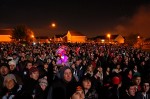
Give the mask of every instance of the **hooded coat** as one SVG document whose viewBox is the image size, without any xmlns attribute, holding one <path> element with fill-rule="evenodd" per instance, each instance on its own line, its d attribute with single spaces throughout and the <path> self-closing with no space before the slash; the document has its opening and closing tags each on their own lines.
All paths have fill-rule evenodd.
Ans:
<svg viewBox="0 0 150 99">
<path fill-rule="evenodd" d="M 52 85 L 49 90 L 47 99 L 70 99 L 71 95 L 72 96 L 76 89 L 77 83 L 74 79 L 72 74 L 72 80 L 69 82 L 68 82 L 64 80 L 64 76 L 63 76 L 66 69 L 68 69 L 72 70 L 68 67 L 67 66 L 63 67 L 60 71 L 60 78 L 57 82 L 56 80 Z"/>
</svg>

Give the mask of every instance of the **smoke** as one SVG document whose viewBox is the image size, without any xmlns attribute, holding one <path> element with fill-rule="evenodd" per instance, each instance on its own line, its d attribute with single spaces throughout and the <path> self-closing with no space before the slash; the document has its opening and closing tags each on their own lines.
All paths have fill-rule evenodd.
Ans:
<svg viewBox="0 0 150 99">
<path fill-rule="evenodd" d="M 124 22 L 120 24 L 115 27 L 115 32 L 120 33 L 125 36 L 128 36 L 128 34 L 138 34 L 142 36 L 148 38 L 146 37 L 150 37 L 150 5 L 146 5 L 148 6 L 142 6 L 137 10 L 133 16 L 129 18 L 127 17 L 120 18 L 124 21 Z"/>
</svg>

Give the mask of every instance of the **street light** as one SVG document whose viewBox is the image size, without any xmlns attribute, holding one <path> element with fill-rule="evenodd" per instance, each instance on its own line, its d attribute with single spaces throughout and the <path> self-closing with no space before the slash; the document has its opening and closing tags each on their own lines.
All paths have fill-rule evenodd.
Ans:
<svg viewBox="0 0 150 99">
<path fill-rule="evenodd" d="M 32 43 L 34 40 L 34 35 L 32 33 L 31 37 L 32 41 L 31 39 Z"/>
<path fill-rule="evenodd" d="M 138 40 L 140 37 L 141 36 L 137 36 Z"/>
<path fill-rule="evenodd" d="M 109 38 L 109 42 L 110 44 L 110 40 L 111 34 L 107 34 L 107 37 Z"/>
<path fill-rule="evenodd" d="M 55 28 L 57 26 L 55 25 L 57 24 L 53 23 L 52 22 L 51 27 Z"/>
<path fill-rule="evenodd" d="M 34 35 L 31 35 L 31 38 L 34 38 Z"/>
</svg>

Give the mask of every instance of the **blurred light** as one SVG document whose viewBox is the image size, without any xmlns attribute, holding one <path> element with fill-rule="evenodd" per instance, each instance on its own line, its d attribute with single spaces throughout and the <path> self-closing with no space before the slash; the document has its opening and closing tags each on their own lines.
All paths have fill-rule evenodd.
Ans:
<svg viewBox="0 0 150 99">
<path fill-rule="evenodd" d="M 111 35 L 109 34 L 107 34 L 107 36 L 109 39 Z"/>
<path fill-rule="evenodd" d="M 23 46 L 26 46 L 24 43 Z"/>
<path fill-rule="evenodd" d="M 34 38 L 34 35 L 31 35 L 32 38 Z"/>
<path fill-rule="evenodd" d="M 137 36 L 138 40 L 140 37 L 141 36 Z"/>
<path fill-rule="evenodd" d="M 56 24 L 54 23 L 51 24 L 52 27 L 56 27 Z"/>
<path fill-rule="evenodd" d="M 103 43 L 106 41 L 103 39 L 100 41 Z"/>
<path fill-rule="evenodd" d="M 34 43 L 33 41 L 33 45 L 36 45 L 35 41 Z"/>
<path fill-rule="evenodd" d="M 64 59 L 64 56 L 61 56 L 61 59 Z"/>
</svg>

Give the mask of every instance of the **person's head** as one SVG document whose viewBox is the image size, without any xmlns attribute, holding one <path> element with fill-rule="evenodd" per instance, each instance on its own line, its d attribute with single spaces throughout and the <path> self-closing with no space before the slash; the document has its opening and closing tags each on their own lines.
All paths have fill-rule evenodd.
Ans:
<svg viewBox="0 0 150 99">
<path fill-rule="evenodd" d="M 133 77 L 133 83 L 136 85 L 140 85 L 141 81 L 141 76 L 137 76 L 139 75 Z"/>
<path fill-rule="evenodd" d="M 29 70 L 30 78 L 35 79 L 33 80 L 38 80 L 39 76 L 39 71 L 37 67 L 31 67 Z"/>
<path fill-rule="evenodd" d="M 17 54 L 15 53 L 13 53 L 13 57 L 12 55 L 13 59 L 15 59 L 17 58 Z"/>
<path fill-rule="evenodd" d="M 26 60 L 25 57 L 21 57 L 21 61 L 25 61 Z"/>
<path fill-rule="evenodd" d="M 87 71 L 92 72 L 93 72 L 93 65 L 89 65 L 87 68 Z"/>
<path fill-rule="evenodd" d="M 9 72 L 8 64 L 2 64 L 0 68 L 0 75 L 4 76 L 8 74 Z"/>
<path fill-rule="evenodd" d="M 128 75 L 132 76 L 132 70 L 128 69 L 126 69 L 124 73 L 125 75 L 126 76 L 130 76 Z"/>
<path fill-rule="evenodd" d="M 75 69 L 75 65 L 74 62 L 71 66 L 71 68 Z"/>
<path fill-rule="evenodd" d="M 26 68 L 29 69 L 34 65 L 31 64 L 33 63 L 28 61 L 26 65 Z"/>
<path fill-rule="evenodd" d="M 100 66 L 96 69 L 100 72 L 103 72 L 103 68 Z"/>
<path fill-rule="evenodd" d="M 70 82 L 72 79 L 73 75 L 70 67 L 65 66 L 63 67 L 62 67 L 60 71 L 60 75 L 61 79 L 62 79 L 66 82 Z"/>
<path fill-rule="evenodd" d="M 82 79 L 82 85 L 84 89 L 89 90 L 92 86 L 92 84 L 91 77 L 87 75 L 88 76 L 84 76 Z"/>
<path fill-rule="evenodd" d="M 120 69 L 120 64 L 117 64 L 116 69 Z"/>
<path fill-rule="evenodd" d="M 13 71 L 16 67 L 16 62 L 13 60 L 12 60 L 8 62 L 10 70 L 11 71 Z"/>
<path fill-rule="evenodd" d="M 77 86 L 76 91 L 72 96 L 71 99 L 84 99 L 85 97 L 84 92 L 81 86 Z"/>
<path fill-rule="evenodd" d="M 48 69 L 48 63 L 44 63 L 44 69 Z"/>
<path fill-rule="evenodd" d="M 149 90 L 149 86 L 150 88 L 149 83 L 149 82 L 145 80 L 145 81 L 142 82 L 142 91 L 144 92 L 148 92 Z"/>
<path fill-rule="evenodd" d="M 110 72 L 110 67 L 107 67 L 106 70 L 106 72 Z"/>
<path fill-rule="evenodd" d="M 128 86 L 127 84 L 126 91 L 129 96 L 135 96 L 136 90 L 135 86 L 133 85 L 135 84 L 130 83 Z"/>
<path fill-rule="evenodd" d="M 134 65 L 134 70 L 138 70 L 137 65 Z"/>
<path fill-rule="evenodd" d="M 39 80 L 39 84 L 42 90 L 44 91 L 48 85 L 47 77 L 46 76 L 40 79 Z"/>
<path fill-rule="evenodd" d="M 11 90 L 13 87 L 14 89 L 14 87 L 17 82 L 16 77 L 12 74 L 7 74 L 4 78 L 4 82 L 3 83 L 4 87 L 5 87 L 9 90 Z"/>
</svg>

